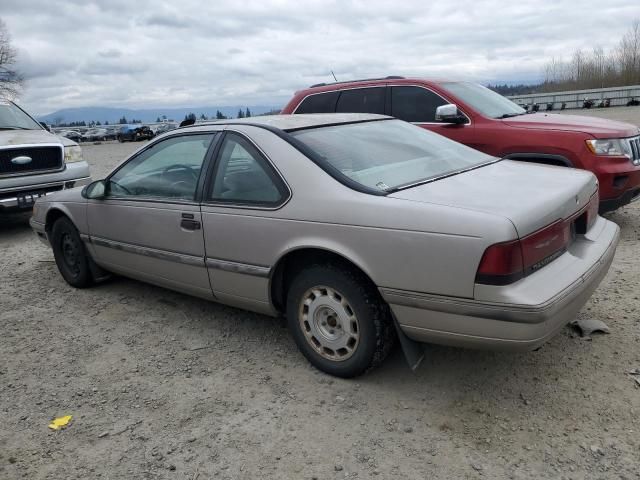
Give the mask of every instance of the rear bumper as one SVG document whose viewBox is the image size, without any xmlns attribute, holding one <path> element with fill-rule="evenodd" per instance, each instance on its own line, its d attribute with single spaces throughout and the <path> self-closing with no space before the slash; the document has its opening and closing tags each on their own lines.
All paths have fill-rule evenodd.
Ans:
<svg viewBox="0 0 640 480">
<path fill-rule="evenodd" d="M 408 337 L 416 341 L 466 347 L 485 348 L 508 350 L 527 350 L 534 349 L 543 344 L 574 318 L 592 294 L 608 271 L 614 256 L 619 237 L 619 228 L 611 222 L 601 219 L 604 223 L 596 239 L 584 241 L 577 254 L 580 258 L 574 262 L 581 266 L 588 265 L 568 284 L 543 301 L 535 303 L 512 303 L 445 297 L 384 288 L 380 289 L 384 299 L 388 302 L 401 327 Z M 539 275 L 540 271 L 510 286 L 499 287 L 500 291 L 496 298 L 522 298 L 522 292 L 538 291 L 546 294 L 550 291 L 548 275 Z M 553 263 L 544 268 L 552 268 Z"/>
</svg>

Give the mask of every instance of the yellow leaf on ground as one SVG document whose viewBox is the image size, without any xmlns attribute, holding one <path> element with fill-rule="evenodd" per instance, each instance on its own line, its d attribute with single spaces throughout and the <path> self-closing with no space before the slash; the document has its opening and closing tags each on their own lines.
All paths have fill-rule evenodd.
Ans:
<svg viewBox="0 0 640 480">
<path fill-rule="evenodd" d="M 54 430 L 58 430 L 67 426 L 70 421 L 71 421 L 72 417 L 71 415 L 68 415 L 60 417 L 54 419 L 48 426 L 49 428 Z"/>
</svg>

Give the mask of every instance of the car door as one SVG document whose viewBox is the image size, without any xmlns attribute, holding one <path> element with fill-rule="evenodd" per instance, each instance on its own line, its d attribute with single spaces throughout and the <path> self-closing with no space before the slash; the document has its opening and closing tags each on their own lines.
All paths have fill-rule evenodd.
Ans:
<svg viewBox="0 0 640 480">
<path fill-rule="evenodd" d="M 200 207 L 198 201 L 199 186 L 204 179 L 205 165 L 216 133 L 204 133 L 175 135 L 154 143 L 130 159 L 106 179 L 106 198 L 99 200 L 89 200 L 87 214 L 90 243 L 97 262 L 112 271 L 184 292 L 205 297 L 213 296 L 204 262 L 204 245 Z"/>
<path fill-rule="evenodd" d="M 408 85 L 404 86 L 390 86 L 390 115 L 434 132 L 461 143 L 471 146 L 474 142 L 474 128 L 470 121 L 465 124 L 454 124 L 437 121 L 435 117 L 437 107 L 443 105 L 451 103 L 440 95 L 422 86 Z"/>
<path fill-rule="evenodd" d="M 260 312 L 271 313 L 269 298 L 269 277 L 272 258 L 266 258 L 260 243 L 261 225 L 269 221 L 270 212 L 279 208 L 290 199 L 290 191 L 282 178 L 266 156 L 249 138 L 239 132 L 227 131 L 221 140 L 211 177 L 205 184 L 202 200 L 202 218 L 205 241 L 206 261 L 215 297 L 225 303 Z"/>
</svg>

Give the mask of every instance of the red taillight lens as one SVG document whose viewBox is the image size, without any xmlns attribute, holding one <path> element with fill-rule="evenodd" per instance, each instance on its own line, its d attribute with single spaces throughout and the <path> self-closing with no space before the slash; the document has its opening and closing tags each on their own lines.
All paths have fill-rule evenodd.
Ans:
<svg viewBox="0 0 640 480">
<path fill-rule="evenodd" d="M 525 273 L 529 273 L 545 265 L 555 258 L 553 255 L 564 250 L 569 244 L 571 240 L 571 228 L 572 222 L 564 221 L 559 221 L 548 226 L 521 239 L 523 261 Z"/>
<path fill-rule="evenodd" d="M 523 276 L 523 261 L 522 250 L 520 240 L 515 241 L 500 243 L 492 245 L 485 250 L 477 272 L 476 282 L 497 285 L 504 285 L 515 282 Z"/>
<path fill-rule="evenodd" d="M 546 265 L 561 255 L 572 241 L 574 234 L 585 234 L 597 219 L 599 206 L 599 197 L 597 191 L 590 199 L 588 204 L 569 218 L 557 221 L 521 239 L 492 245 L 485 250 L 476 274 L 476 283 L 495 285 L 505 285 L 516 281 Z"/>
<path fill-rule="evenodd" d="M 506 285 L 514 282 L 549 263 L 559 256 L 571 242 L 572 236 L 572 221 L 558 221 L 519 240 L 496 244 L 488 247 L 483 256 L 476 275 L 476 283 L 496 285 Z"/>
</svg>

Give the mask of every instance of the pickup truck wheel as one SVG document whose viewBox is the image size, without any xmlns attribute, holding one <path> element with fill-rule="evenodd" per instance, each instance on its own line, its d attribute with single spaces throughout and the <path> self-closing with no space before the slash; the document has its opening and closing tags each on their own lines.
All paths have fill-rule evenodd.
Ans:
<svg viewBox="0 0 640 480">
<path fill-rule="evenodd" d="M 65 217 L 61 217 L 55 222 L 51 231 L 51 242 L 56 264 L 61 274 L 67 283 L 77 288 L 85 288 L 93 284 L 93 279 L 90 268 L 88 254 L 76 228 L 70 220 Z"/>
<path fill-rule="evenodd" d="M 388 308 L 372 285 L 364 278 L 355 272 L 328 265 L 315 265 L 300 272 L 291 282 L 287 298 L 287 316 L 289 327 L 300 350 L 315 367 L 329 374 L 346 378 L 357 376 L 379 365 L 391 349 L 395 335 Z"/>
</svg>

